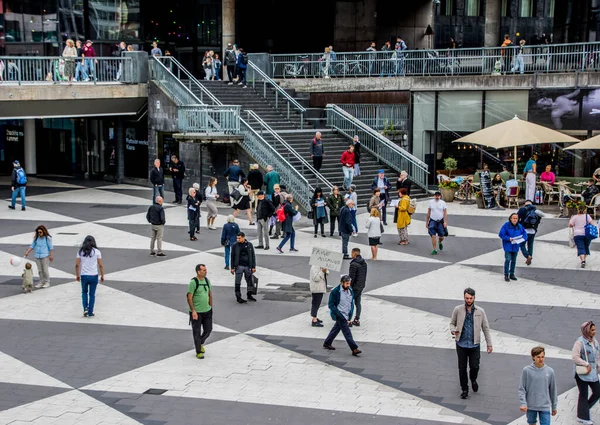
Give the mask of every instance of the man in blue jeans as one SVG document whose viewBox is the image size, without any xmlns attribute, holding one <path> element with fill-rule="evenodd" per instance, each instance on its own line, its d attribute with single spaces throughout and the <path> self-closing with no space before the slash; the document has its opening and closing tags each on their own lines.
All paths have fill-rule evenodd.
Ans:
<svg viewBox="0 0 600 425">
<path fill-rule="evenodd" d="M 557 391 L 555 374 L 553 369 L 545 365 L 545 351 L 544 347 L 538 346 L 532 349 L 530 353 L 534 362 L 523 369 L 518 392 L 520 404 L 520 410 L 526 413 L 527 423 L 531 425 L 537 424 L 538 415 L 540 425 L 551 425 L 551 416 L 555 416 L 557 412 Z"/>
<path fill-rule="evenodd" d="M 15 208 L 17 196 L 20 196 L 22 204 L 21 210 L 24 211 L 26 210 L 26 188 L 27 180 L 25 175 L 25 171 L 22 169 L 18 160 L 13 161 L 13 170 L 11 176 L 11 184 L 12 196 L 11 205 L 9 205 L 9 208 L 14 210 Z"/>
<path fill-rule="evenodd" d="M 336 350 L 332 345 L 335 338 L 341 330 L 351 350 L 353 356 L 358 356 L 362 351 L 358 349 L 358 346 L 354 340 L 349 326 L 350 320 L 353 316 L 354 306 L 353 302 L 354 296 L 351 286 L 351 277 L 345 274 L 341 279 L 340 283 L 337 287 L 333 289 L 330 295 L 328 305 L 330 310 L 330 314 L 335 323 L 332 329 L 323 344 L 323 347 L 328 350 Z"/>
<path fill-rule="evenodd" d="M 348 259 L 352 258 L 348 255 L 348 243 L 350 235 L 354 232 L 352 209 L 354 206 L 354 202 L 351 198 L 346 201 L 346 206 L 341 208 L 340 213 L 339 229 L 342 239 L 342 251 L 344 259 Z"/>
</svg>

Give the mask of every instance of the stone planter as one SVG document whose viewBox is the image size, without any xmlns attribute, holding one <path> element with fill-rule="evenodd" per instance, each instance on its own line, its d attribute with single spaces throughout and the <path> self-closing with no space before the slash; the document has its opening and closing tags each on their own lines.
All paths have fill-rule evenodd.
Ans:
<svg viewBox="0 0 600 425">
<path fill-rule="evenodd" d="M 479 209 L 485 209 L 485 203 L 483 197 L 480 196 L 480 197 L 475 196 L 475 198 L 476 204 Z"/>
<path fill-rule="evenodd" d="M 441 196 L 442 194 L 442 199 L 446 202 L 453 202 L 455 195 L 456 189 L 452 188 L 440 188 Z"/>
</svg>

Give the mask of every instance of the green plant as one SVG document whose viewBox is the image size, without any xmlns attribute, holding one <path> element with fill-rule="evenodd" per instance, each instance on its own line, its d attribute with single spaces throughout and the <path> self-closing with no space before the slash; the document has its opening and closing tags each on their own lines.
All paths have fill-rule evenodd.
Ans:
<svg viewBox="0 0 600 425">
<path fill-rule="evenodd" d="M 582 201 L 580 201 L 571 199 L 566 202 L 566 207 L 568 208 L 577 209 L 580 207 L 586 206 L 586 204 Z"/>
<path fill-rule="evenodd" d="M 475 191 L 475 196 L 476 198 L 480 198 L 482 197 L 482 193 L 481 191 L 477 191 L 476 193 Z"/>
<path fill-rule="evenodd" d="M 457 183 L 453 181 L 446 180 L 441 182 L 440 181 L 439 186 L 441 188 L 456 189 L 459 187 Z"/>
<path fill-rule="evenodd" d="M 450 176 L 451 178 L 451 173 L 458 168 L 458 165 L 457 160 L 451 157 L 449 157 L 444 159 L 444 169 L 448 171 L 449 178 Z"/>
</svg>

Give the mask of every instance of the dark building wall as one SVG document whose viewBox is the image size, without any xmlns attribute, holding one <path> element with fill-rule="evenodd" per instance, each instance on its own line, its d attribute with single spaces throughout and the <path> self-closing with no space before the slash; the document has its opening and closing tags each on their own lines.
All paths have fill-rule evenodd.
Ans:
<svg viewBox="0 0 600 425">
<path fill-rule="evenodd" d="M 358 104 L 362 103 L 371 104 L 408 104 L 410 101 L 410 92 L 390 91 L 388 92 L 357 92 L 335 93 L 311 93 L 310 98 L 310 107 L 316 108 L 325 107 L 328 103 L 341 104 Z"/>
<path fill-rule="evenodd" d="M 566 43 L 596 41 L 600 39 L 600 0 L 556 0 L 556 7 L 557 13 L 555 13 L 553 33 L 555 43 Z"/>
</svg>

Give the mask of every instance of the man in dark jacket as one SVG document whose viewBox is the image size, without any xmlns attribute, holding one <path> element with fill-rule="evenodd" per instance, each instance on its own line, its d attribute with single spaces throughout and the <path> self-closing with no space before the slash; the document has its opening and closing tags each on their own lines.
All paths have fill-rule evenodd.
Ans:
<svg viewBox="0 0 600 425">
<path fill-rule="evenodd" d="M 318 172 L 322 165 L 323 158 L 324 154 L 324 149 L 321 132 L 316 132 L 315 138 L 311 141 L 310 154 L 313 161 L 313 166 Z"/>
<path fill-rule="evenodd" d="M 233 85 L 233 81 L 235 77 L 235 68 L 237 60 L 236 55 L 234 51 L 231 43 L 228 43 L 227 47 L 225 51 L 224 59 L 227 69 L 228 81 L 229 79 L 228 85 Z"/>
<path fill-rule="evenodd" d="M 351 198 L 346 203 L 346 205 L 340 211 L 340 218 L 339 229 L 341 234 L 342 240 L 342 251 L 344 255 L 343 259 L 348 259 L 352 258 L 348 255 L 348 243 L 350 235 L 354 232 L 353 220 L 351 211 L 354 206 L 354 202 Z"/>
<path fill-rule="evenodd" d="M 328 306 L 330 310 L 330 314 L 335 323 L 332 329 L 323 344 L 324 349 L 335 350 L 332 344 L 335 338 L 341 330 L 354 356 L 358 356 L 361 352 L 353 338 L 349 325 L 354 310 L 353 301 L 353 292 L 351 288 L 351 278 L 347 275 L 343 275 L 340 284 L 332 290 L 329 299 Z"/>
<path fill-rule="evenodd" d="M 175 199 L 174 203 L 182 204 L 182 182 L 184 178 L 185 174 L 185 166 L 183 162 L 178 159 L 176 155 L 171 155 L 171 165 L 169 169 L 171 171 L 173 183 L 173 187 L 175 194 Z"/>
<path fill-rule="evenodd" d="M 387 225 L 386 215 L 387 203 L 389 199 L 389 191 L 391 187 L 389 180 L 385 175 L 385 171 L 381 168 L 378 172 L 378 176 L 373 179 L 371 186 L 371 190 L 378 188 L 380 188 L 380 200 L 383 201 L 382 214 L 382 221 L 384 225 Z"/>
<path fill-rule="evenodd" d="M 269 221 L 271 217 L 275 212 L 275 208 L 272 201 L 265 198 L 265 194 L 262 190 L 257 192 L 258 205 L 257 206 L 257 226 L 259 245 L 255 248 L 267 250 L 269 249 Z M 264 240 L 264 246 L 263 243 L 263 238 Z"/>
<path fill-rule="evenodd" d="M 227 179 L 229 194 L 236 190 L 240 182 L 245 176 L 244 172 L 242 170 L 239 166 L 239 160 L 235 159 L 232 164 L 232 165 L 228 167 L 224 174 Z M 233 197 L 230 197 L 230 203 L 232 207 L 234 202 Z"/>
<path fill-rule="evenodd" d="M 164 200 L 164 173 L 159 159 L 154 159 L 154 166 L 150 173 L 150 180 L 153 187 L 153 203 L 159 194 Z"/>
<path fill-rule="evenodd" d="M 407 190 L 407 195 L 410 196 L 411 185 L 411 181 L 408 179 L 408 175 L 406 171 L 401 171 L 399 178 L 397 179 L 396 186 L 396 190 L 398 191 L 402 188 L 408 189 Z"/>
<path fill-rule="evenodd" d="M 263 176 L 260 170 L 258 164 L 251 164 L 248 176 L 248 182 L 251 188 L 250 192 L 250 196 L 251 204 L 254 203 L 254 211 L 256 214 L 257 202 L 257 198 L 256 193 L 262 188 L 264 181 Z"/>
<path fill-rule="evenodd" d="M 545 213 L 539 210 L 532 204 L 531 200 L 526 200 L 524 206 L 519 209 L 517 213 L 519 219 L 519 223 L 524 227 L 527 234 L 527 240 L 520 245 L 521 254 L 526 258 L 526 265 L 530 265 L 532 261 L 535 236 L 542 217 L 545 217 Z"/>
<path fill-rule="evenodd" d="M 353 259 L 350 263 L 349 270 L 349 275 L 352 281 L 351 285 L 354 296 L 354 301 L 356 308 L 356 314 L 351 324 L 355 326 L 360 326 L 360 318 L 362 306 L 361 303 L 361 295 L 366 285 L 367 271 L 367 264 L 360 254 L 362 253 L 359 248 L 353 248 L 351 254 Z"/>
<path fill-rule="evenodd" d="M 12 194 L 11 205 L 8 206 L 9 208 L 14 210 L 15 208 L 17 196 L 20 196 L 22 205 L 21 210 L 26 211 L 26 187 L 27 181 L 26 177 L 25 172 L 20 165 L 19 161 L 15 160 L 13 163 L 13 168 L 11 176 L 11 188 Z"/>
<path fill-rule="evenodd" d="M 354 162 L 354 177 L 359 176 L 360 176 L 360 170 L 361 148 L 361 143 L 360 143 L 358 135 L 355 135 L 353 140 L 354 150 L 355 161 Z"/>
<path fill-rule="evenodd" d="M 151 224 L 152 232 L 151 242 L 150 246 L 151 250 L 150 256 L 156 255 L 162 257 L 166 256 L 162 251 L 162 242 L 164 233 L 165 217 L 165 212 L 162 206 L 163 199 L 160 195 L 155 198 L 155 203 L 149 207 L 146 216 L 147 221 Z M 155 241 L 157 243 L 158 253 L 154 252 Z"/>
<path fill-rule="evenodd" d="M 245 233 L 239 232 L 237 236 L 237 242 L 231 247 L 231 275 L 235 274 L 235 294 L 238 303 L 246 303 L 247 301 L 241 297 L 241 282 L 243 276 L 247 284 L 247 299 L 251 301 L 257 301 L 252 295 L 253 280 L 252 279 L 253 275 L 256 271 L 256 259 L 253 245 L 245 239 Z"/>
</svg>

